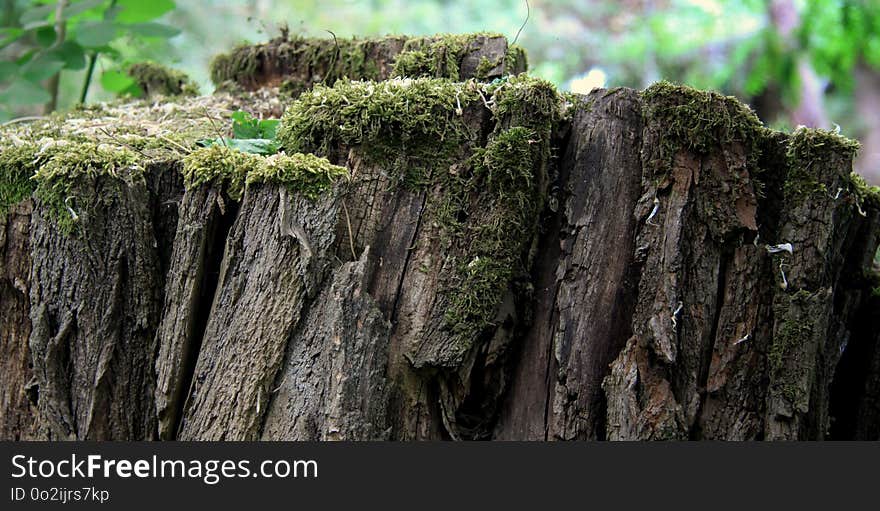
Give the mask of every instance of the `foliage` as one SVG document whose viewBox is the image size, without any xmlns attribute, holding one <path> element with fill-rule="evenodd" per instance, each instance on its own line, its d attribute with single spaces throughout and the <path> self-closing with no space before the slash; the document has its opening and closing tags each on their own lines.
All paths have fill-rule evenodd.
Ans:
<svg viewBox="0 0 880 511">
<path fill-rule="evenodd" d="M 233 137 L 221 137 L 201 140 L 197 143 L 204 147 L 215 145 L 222 145 L 246 153 L 269 155 L 278 152 L 280 145 L 276 138 L 276 132 L 280 121 L 276 119 L 257 119 L 247 112 L 237 111 L 232 114 L 233 123 L 232 127 Z"/>
<path fill-rule="evenodd" d="M 82 0 L 66 1 L 33 0 L 19 16 L 15 24 L 0 28 L 0 50 L 6 50 L 7 60 L 0 62 L 0 108 L 7 111 L 3 116 L 8 116 L 11 110 L 23 105 L 53 103 L 56 91 L 42 83 L 64 71 L 86 70 L 84 93 L 89 88 L 95 58 L 100 54 L 106 57 L 110 66 L 102 75 L 100 81 L 104 89 L 119 94 L 137 96 L 143 94 L 135 80 L 123 70 L 122 53 L 114 46 L 123 39 L 146 40 L 171 38 L 180 31 L 155 20 L 175 8 L 175 3 L 170 0 Z"/>
</svg>

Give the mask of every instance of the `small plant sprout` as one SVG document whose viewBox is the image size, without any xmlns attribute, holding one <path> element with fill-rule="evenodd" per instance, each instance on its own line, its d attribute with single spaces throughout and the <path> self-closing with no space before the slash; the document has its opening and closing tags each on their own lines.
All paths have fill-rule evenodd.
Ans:
<svg viewBox="0 0 880 511">
<path fill-rule="evenodd" d="M 456 104 L 457 106 L 455 111 L 458 116 L 464 115 L 463 114 L 463 110 L 460 101 L 460 91 L 461 90 L 457 91 L 455 96 Z"/>
<path fill-rule="evenodd" d="M 76 222 L 80 219 L 78 215 L 71 206 L 70 204 L 73 198 L 73 196 L 68 196 L 64 201 L 66 209 L 67 209 L 71 216 L 72 222 Z"/>
<path fill-rule="evenodd" d="M 841 126 L 836 123 L 832 123 L 834 127 L 834 131 L 833 129 L 834 134 L 839 135 L 840 135 L 841 131 Z"/>
<path fill-rule="evenodd" d="M 653 201 L 653 208 L 648 217 L 645 224 L 656 226 L 657 224 L 651 221 L 658 213 L 660 206 L 660 202 L 656 196 Z"/>
<path fill-rule="evenodd" d="M 750 334 L 747 334 L 741 338 L 733 343 L 734 346 L 738 345 L 749 340 L 750 338 Z"/>
<path fill-rule="evenodd" d="M 793 254 L 793 247 L 791 243 L 783 243 L 785 244 L 773 245 L 766 245 L 765 247 L 769 254 L 774 254 L 784 252 L 788 252 L 789 254 Z"/>
<path fill-rule="evenodd" d="M 677 306 L 673 311 L 671 316 L 671 320 L 674 332 L 676 329 L 677 331 L 677 317 L 683 308 L 683 301 L 678 301 Z"/>
<path fill-rule="evenodd" d="M 781 289 L 786 290 L 788 286 L 788 282 L 784 270 L 784 266 L 786 266 L 784 261 L 780 261 L 779 268 L 781 275 L 782 281 L 780 284 Z"/>
</svg>

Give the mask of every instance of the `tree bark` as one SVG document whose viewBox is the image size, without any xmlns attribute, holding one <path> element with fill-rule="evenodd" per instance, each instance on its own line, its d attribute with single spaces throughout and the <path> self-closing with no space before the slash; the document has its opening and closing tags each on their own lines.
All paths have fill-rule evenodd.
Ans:
<svg viewBox="0 0 880 511">
<path fill-rule="evenodd" d="M 850 176 L 853 153 L 845 140 L 815 129 L 784 134 L 763 129 L 732 99 L 668 85 L 642 93 L 627 89 L 597 90 L 587 96 L 552 97 L 567 114 L 558 119 L 544 97 L 527 90 L 506 110 L 492 110 L 491 98 L 462 101 L 453 107 L 466 137 L 440 167 L 441 175 L 468 176 L 469 187 L 447 179 L 412 187 L 401 177 L 417 171 L 405 146 L 391 161 L 376 160 L 368 143 L 333 141 L 321 154 L 351 173 L 315 200 L 275 183 L 250 184 L 239 201 L 221 181 L 183 188 L 179 155 L 148 163 L 143 179 L 121 174 L 82 175 L 73 182 L 79 219 L 74 234 L 60 232 L 39 193 L 12 206 L 0 224 L 0 347 L 5 355 L 0 415 L 3 438 L 217 440 L 438 440 L 878 439 L 880 428 L 880 338 L 877 334 L 877 269 L 872 267 L 880 236 L 880 200 Z M 474 169 L 516 129 L 531 134 L 503 171 L 525 170 L 528 178 L 511 203 L 490 175 Z M 484 319 L 450 315 L 482 283 L 469 272 L 500 260 L 506 265 L 494 278 Z M 264 114 L 278 105 L 255 100 L 266 91 L 237 100 Z M 481 245 L 491 235 L 503 237 L 492 251 Z M 99 120 L 68 118 L 77 129 Z M 455 229 L 437 216 L 452 209 Z M 205 109 L 204 99 L 183 99 Z"/>
</svg>

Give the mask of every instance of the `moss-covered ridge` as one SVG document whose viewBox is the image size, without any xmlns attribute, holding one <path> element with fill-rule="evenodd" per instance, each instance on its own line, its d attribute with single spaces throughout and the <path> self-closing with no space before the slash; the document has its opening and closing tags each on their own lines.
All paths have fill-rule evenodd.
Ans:
<svg viewBox="0 0 880 511">
<path fill-rule="evenodd" d="M 258 183 L 272 183 L 284 186 L 292 192 L 302 194 L 311 199 L 315 199 L 328 189 L 338 179 L 348 175 L 347 169 L 331 164 L 326 159 L 310 154 L 294 153 L 290 154 L 280 153 L 267 156 L 246 153 L 218 144 L 198 149 L 185 157 L 183 167 L 184 182 L 187 190 L 209 182 L 223 186 L 231 198 L 239 200 L 246 186 Z"/>
<path fill-rule="evenodd" d="M 677 151 L 682 150 L 704 153 L 717 146 L 737 142 L 745 144 L 749 155 L 757 156 L 757 142 L 766 129 L 751 109 L 736 98 L 711 91 L 702 91 L 686 86 L 662 81 L 652 85 L 642 92 L 646 117 L 649 122 L 662 128 L 663 134 L 659 155 L 661 160 L 655 162 L 660 170 L 667 171 Z"/>
<path fill-rule="evenodd" d="M 230 124 L 229 117 L 240 102 L 245 101 L 254 112 L 272 111 L 280 109 L 277 98 L 265 98 L 261 95 L 233 96 L 222 94 L 208 97 L 178 97 L 173 102 L 125 101 L 94 105 L 62 114 L 55 114 L 33 122 L 21 122 L 0 126 L 0 215 L 5 215 L 11 206 L 33 195 L 41 203 L 63 232 L 70 233 L 92 198 L 81 196 L 77 189 L 83 182 L 103 176 L 131 183 L 143 181 L 145 172 L 177 171 L 183 158 L 197 149 L 197 141 L 218 136 Z M 266 180 L 273 179 L 273 172 L 265 171 Z M 293 174 L 277 173 L 276 180 Z"/>
<path fill-rule="evenodd" d="M 440 293 L 445 301 L 444 321 L 448 339 L 443 360 L 414 358 L 415 364 L 455 365 L 482 336 L 491 332 L 500 303 L 529 268 L 529 248 L 534 238 L 546 191 L 546 166 L 549 160 L 550 138 L 554 124 L 561 116 L 563 100 L 551 83 L 522 74 L 488 84 L 473 80 L 457 82 L 441 78 L 397 78 L 379 82 L 342 80 L 331 87 L 319 85 L 288 106 L 278 131 L 279 142 L 288 151 L 308 151 L 331 156 L 341 149 L 354 148 L 368 163 L 380 166 L 407 189 L 415 191 L 431 190 L 425 212 L 425 225 L 435 226 L 441 239 L 442 258 L 434 261 L 442 283 Z M 496 121 L 487 141 L 468 124 L 487 111 Z"/>
<path fill-rule="evenodd" d="M 479 32 L 464 34 L 440 34 L 431 36 L 413 37 L 394 35 L 375 38 L 312 38 L 283 35 L 266 43 L 238 46 L 228 53 L 216 55 L 211 64 L 211 79 L 218 86 L 231 82 L 250 88 L 266 85 L 279 85 L 296 96 L 316 83 L 333 84 L 336 80 L 346 78 L 353 80 L 380 80 L 392 77 L 439 77 L 457 80 L 464 78 L 491 79 L 507 74 L 525 71 L 527 67 L 527 57 L 524 49 L 517 46 L 507 47 L 507 39 L 501 34 Z M 463 76 L 461 67 L 467 57 L 484 46 L 488 48 L 477 64 Z"/>
</svg>

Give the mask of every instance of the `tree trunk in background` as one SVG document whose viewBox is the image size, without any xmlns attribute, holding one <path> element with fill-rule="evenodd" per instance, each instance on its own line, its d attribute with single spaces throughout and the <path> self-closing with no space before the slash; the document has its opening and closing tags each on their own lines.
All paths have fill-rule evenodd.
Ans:
<svg viewBox="0 0 880 511">
<path fill-rule="evenodd" d="M 409 153 L 384 163 L 368 158 L 371 146 L 333 142 L 321 154 L 351 173 L 314 201 L 275 184 L 254 184 L 235 202 L 221 183 L 207 183 L 183 191 L 178 157 L 147 165 L 144 180 L 118 175 L 83 176 L 74 182 L 80 219 L 76 232 L 66 236 L 53 225 L 47 203 L 29 198 L 13 206 L 0 225 L 0 347 L 5 355 L 0 420 L 3 438 L 221 440 L 512 439 L 539 440 L 765 439 L 880 438 L 880 342 L 872 260 L 880 238 L 880 202 L 850 178 L 852 147 L 826 131 L 801 130 L 792 135 L 764 131 L 740 104 L 718 95 L 663 84 L 643 93 L 619 88 L 563 99 L 540 88 L 517 96 L 515 109 L 492 112 L 485 97 L 454 106 L 461 126 L 470 136 L 441 170 L 459 177 L 516 129 L 532 134 L 507 165 L 529 171 L 524 193 L 536 206 L 526 221 L 513 216 L 487 176 L 473 175 L 475 186 L 461 189 L 442 181 L 414 189 L 396 174 Z M 484 325 L 459 331 L 447 315 L 476 284 L 467 278 L 502 255 L 474 252 L 482 232 L 499 225 L 514 256 L 491 283 L 499 290 Z M 259 115 L 279 108 L 261 93 L 235 98 L 182 99 L 182 110 L 245 107 Z M 451 204 L 463 236 L 449 238 L 436 213 Z M 119 126 L 130 126 L 139 109 L 162 112 L 162 106 L 146 105 L 113 114 Z M 68 120 L 68 129 L 108 125 L 106 118 Z M 566 103 L 564 119 L 551 112 L 553 102 Z"/>
<path fill-rule="evenodd" d="M 880 186 L 880 73 L 860 63 L 855 69 L 855 103 L 856 111 L 860 113 L 864 124 L 861 128 L 865 134 L 861 139 L 862 147 L 856 162 L 856 170 L 870 183 L 876 186 Z"/>
</svg>

